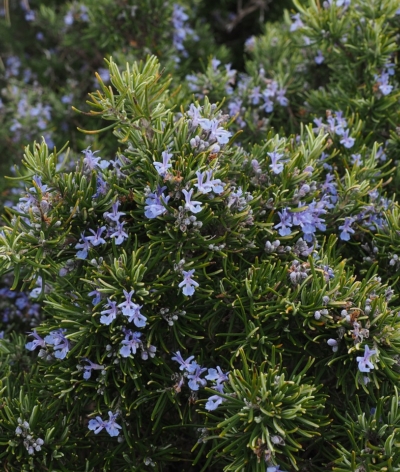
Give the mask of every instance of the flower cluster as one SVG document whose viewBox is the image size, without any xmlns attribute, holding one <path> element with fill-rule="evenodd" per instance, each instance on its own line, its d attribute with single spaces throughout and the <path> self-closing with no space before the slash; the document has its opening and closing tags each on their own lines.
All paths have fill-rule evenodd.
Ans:
<svg viewBox="0 0 400 472">
<path fill-rule="evenodd" d="M 301 228 L 304 240 L 308 242 L 313 242 L 317 230 L 324 231 L 326 230 L 325 220 L 320 216 L 325 214 L 328 202 L 325 198 L 318 201 L 314 201 L 307 205 L 299 202 L 298 207 L 299 210 L 292 213 L 288 207 L 282 209 L 278 214 L 280 218 L 280 222 L 275 225 L 275 229 L 279 229 L 278 233 L 282 236 L 286 236 L 292 234 L 292 227 L 297 226 Z"/>
<path fill-rule="evenodd" d="M 44 443 L 43 439 L 39 438 L 34 438 L 31 432 L 29 423 L 26 421 L 24 421 L 20 418 L 17 419 L 18 425 L 16 429 L 15 428 L 15 433 L 18 438 L 21 437 L 23 438 L 23 444 L 27 451 L 29 455 L 34 455 L 35 451 L 37 452 L 41 451 L 41 447 Z"/>
<path fill-rule="evenodd" d="M 191 356 L 185 360 L 178 350 L 171 359 L 179 363 L 180 365 L 179 369 L 184 373 L 179 378 L 178 382 L 175 388 L 178 393 L 180 391 L 185 379 L 188 379 L 188 385 L 191 390 L 198 393 L 199 388 L 207 386 L 207 380 L 213 382 L 212 387 L 215 390 L 219 393 L 223 393 L 223 383 L 228 381 L 228 373 L 224 373 L 218 365 L 217 369 L 210 368 L 207 375 L 203 377 L 200 376 L 208 369 L 201 367 L 194 359 L 194 356 Z M 205 408 L 209 411 L 215 410 L 224 400 L 222 396 L 215 394 L 208 398 Z"/>
<path fill-rule="evenodd" d="M 115 320 L 117 316 L 120 312 L 126 317 L 128 322 L 133 322 L 138 327 L 142 327 L 146 326 L 147 318 L 141 314 L 140 309 L 143 307 L 132 301 L 132 297 L 135 292 L 132 290 L 129 292 L 123 290 L 125 300 L 117 305 L 117 302 L 112 300 L 108 298 L 107 303 L 104 307 L 105 309 L 100 312 L 101 315 L 100 322 L 105 325 L 109 325 Z"/>
<path fill-rule="evenodd" d="M 66 338 L 65 334 L 67 330 L 61 328 L 55 331 L 51 331 L 49 335 L 45 336 L 44 339 L 40 337 L 38 333 L 34 330 L 28 334 L 34 337 L 33 341 L 29 342 L 25 345 L 26 349 L 33 351 L 39 346 L 42 348 L 39 353 L 39 356 L 45 358 L 49 360 L 54 357 L 61 360 L 65 358 L 71 347 L 70 341 Z M 52 354 L 48 352 L 48 347 L 52 345 Z"/>
<path fill-rule="evenodd" d="M 389 84 L 389 82 L 390 76 L 394 76 L 395 72 L 395 64 L 391 63 L 388 63 L 383 71 L 378 75 L 377 73 L 375 76 L 376 83 L 381 93 L 385 96 L 390 94 L 393 90 L 393 85 Z"/>
<path fill-rule="evenodd" d="M 188 55 L 184 45 L 185 40 L 189 37 L 196 42 L 199 38 L 193 29 L 188 25 L 189 16 L 185 13 L 185 9 L 180 5 L 174 2 L 173 7 L 173 11 L 171 20 L 173 28 L 173 46 L 183 57 L 187 57 Z M 180 62 L 179 56 L 175 57 L 176 62 Z"/>
<path fill-rule="evenodd" d="M 329 112 L 328 111 L 327 116 L 326 123 L 323 123 L 323 118 L 315 118 L 314 123 L 316 124 L 316 128 L 314 128 L 314 132 L 318 134 L 321 131 L 325 133 L 328 132 L 333 136 L 337 135 L 340 139 L 340 144 L 349 149 L 353 147 L 356 141 L 353 137 L 349 135 L 350 131 L 347 121 L 344 117 L 342 111 L 338 111 L 333 113 Z"/>
<path fill-rule="evenodd" d="M 122 357 L 126 358 L 132 355 L 136 355 L 137 349 L 141 348 L 141 358 L 144 360 L 148 360 L 149 357 L 152 358 L 155 356 L 156 351 L 156 347 L 152 345 L 145 346 L 141 339 L 142 333 L 140 332 L 134 332 L 129 329 L 124 328 L 125 339 L 121 341 L 122 346 L 119 352 Z"/>
</svg>

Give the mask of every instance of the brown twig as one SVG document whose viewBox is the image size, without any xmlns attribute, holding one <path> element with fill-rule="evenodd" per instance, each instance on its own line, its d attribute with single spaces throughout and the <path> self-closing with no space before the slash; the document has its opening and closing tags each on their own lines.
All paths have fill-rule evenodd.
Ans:
<svg viewBox="0 0 400 472">
<path fill-rule="evenodd" d="M 225 27 L 228 32 L 230 32 L 247 16 L 255 11 L 259 9 L 261 14 L 265 11 L 270 0 L 251 0 L 249 4 L 243 8 L 242 4 L 242 0 L 238 0 L 237 7 L 237 13 L 234 19 L 229 23 Z"/>
</svg>

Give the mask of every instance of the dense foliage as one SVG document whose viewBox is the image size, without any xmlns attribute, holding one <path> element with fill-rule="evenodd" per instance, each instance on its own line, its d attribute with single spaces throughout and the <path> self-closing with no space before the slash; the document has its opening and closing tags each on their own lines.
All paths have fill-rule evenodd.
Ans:
<svg viewBox="0 0 400 472">
<path fill-rule="evenodd" d="M 182 6 L 152 0 L 161 19 L 146 15 L 139 5 L 132 16 L 143 15 L 135 30 L 124 28 L 129 2 L 105 2 L 66 3 L 59 10 L 49 3 L 34 13 L 32 21 L 61 21 L 83 38 L 81 47 L 68 32 L 59 36 L 59 50 L 78 58 L 72 65 L 58 53 L 51 59 L 70 70 L 72 79 L 62 71 L 53 97 L 76 88 L 76 97 L 91 88 L 86 105 L 71 98 L 75 110 L 57 115 L 69 126 L 25 147 L 22 164 L 16 168 L 0 235 L 0 257 L 2 330 L 0 344 L 0 457 L 6 470 L 97 471 L 103 470 L 349 472 L 400 471 L 400 418 L 398 390 L 400 377 L 399 234 L 398 158 L 400 141 L 399 37 L 400 13 L 397 0 L 339 0 L 299 2 L 276 23 L 267 22 L 263 34 L 247 38 L 245 70 L 239 71 L 227 63 L 228 47 L 213 48 L 206 25 L 191 25 Z M 31 103 L 6 92 L 3 119 L 21 123 L 19 140 L 27 139 L 21 118 L 26 102 L 37 108 L 29 116 L 57 123 L 33 89 Z M 94 85 L 83 69 L 101 67 L 89 49 L 95 36 L 98 54 L 112 52 Z M 109 35 L 105 6 L 125 11 L 119 32 Z M 21 90 L 21 69 L 7 78 L 7 89 Z M 72 122 L 77 123 L 80 134 L 71 131 L 72 146 L 65 142 Z M 198 57 L 205 59 L 203 71 L 195 70 Z M 176 34 L 164 27 L 172 16 Z M 49 77 L 38 62 L 37 76 Z M 71 85 L 80 72 L 83 86 Z M 123 51 L 128 41 L 137 42 L 130 51 Z"/>
</svg>

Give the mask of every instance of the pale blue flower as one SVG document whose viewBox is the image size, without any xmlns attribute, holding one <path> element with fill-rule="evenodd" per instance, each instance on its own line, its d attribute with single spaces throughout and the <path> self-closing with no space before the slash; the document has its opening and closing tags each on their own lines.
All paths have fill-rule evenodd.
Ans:
<svg viewBox="0 0 400 472">
<path fill-rule="evenodd" d="M 132 289 L 129 293 L 125 290 L 123 290 L 124 295 L 126 300 L 118 305 L 122 310 L 122 314 L 126 316 L 131 316 L 132 312 L 139 306 L 132 301 L 132 297 L 135 292 Z"/>
<path fill-rule="evenodd" d="M 118 414 L 114 414 L 110 411 L 108 412 L 109 420 L 103 421 L 100 416 L 96 416 L 96 418 L 89 421 L 88 426 L 89 430 L 93 430 L 96 435 L 100 432 L 105 428 L 109 435 L 113 437 L 119 435 L 119 429 L 123 428 L 115 422 Z"/>
<path fill-rule="evenodd" d="M 95 434 L 97 434 L 102 431 L 105 427 L 106 426 L 105 423 L 100 416 L 98 416 L 94 419 L 91 419 L 88 424 L 88 429 L 94 431 Z"/>
<path fill-rule="evenodd" d="M 191 118 L 192 124 L 192 129 L 197 128 L 198 124 L 199 126 L 199 121 L 201 118 L 200 111 L 201 111 L 199 107 L 196 106 L 192 103 L 190 106 L 188 111 L 187 112 L 188 116 Z"/>
<path fill-rule="evenodd" d="M 296 31 L 296 30 L 304 27 L 304 24 L 301 19 L 300 14 L 301 13 L 299 13 L 291 15 L 292 23 L 290 27 L 290 32 L 292 32 Z"/>
<path fill-rule="evenodd" d="M 342 231 L 339 236 L 341 240 L 346 241 L 350 240 L 350 234 L 353 234 L 355 231 L 349 226 L 354 223 L 355 219 L 351 217 L 346 217 L 343 225 L 339 226 L 339 227 Z"/>
<path fill-rule="evenodd" d="M 219 126 L 219 121 L 216 119 L 208 120 L 210 119 L 202 118 L 204 119 L 199 119 L 199 123 L 203 130 L 210 132 L 208 140 L 217 140 L 218 143 L 222 145 L 228 143 L 230 138 L 233 134 L 220 127 Z"/>
<path fill-rule="evenodd" d="M 168 151 L 164 151 L 162 152 L 162 156 L 163 160 L 162 163 L 158 162 L 154 162 L 153 164 L 156 168 L 157 171 L 160 176 L 165 177 L 168 171 L 168 169 L 172 167 L 172 164 L 169 163 L 170 159 L 174 155 L 167 152 Z"/>
<path fill-rule="evenodd" d="M 191 356 L 185 360 L 183 358 L 180 352 L 181 351 L 177 351 L 171 359 L 179 363 L 180 365 L 179 369 L 182 370 L 190 370 L 190 364 L 191 362 L 194 358 L 194 356 Z"/>
<path fill-rule="evenodd" d="M 374 365 L 372 363 L 370 359 L 372 355 L 374 355 L 378 352 L 375 350 L 370 350 L 369 346 L 365 344 L 365 351 L 363 356 L 362 357 L 358 356 L 356 359 L 360 372 L 370 372 L 371 369 L 374 369 Z"/>
<path fill-rule="evenodd" d="M 269 166 L 271 170 L 272 170 L 274 174 L 280 174 L 283 170 L 284 166 L 284 162 L 279 162 L 283 155 L 275 151 L 271 152 L 267 152 L 267 153 L 271 159 L 271 163 Z"/>
<path fill-rule="evenodd" d="M 93 171 L 99 164 L 101 157 L 99 157 L 95 156 L 95 154 L 100 151 L 91 151 L 90 146 L 88 148 L 82 151 L 82 152 L 85 156 L 85 157 L 83 161 L 86 170 Z"/>
<path fill-rule="evenodd" d="M 94 246 L 97 246 L 101 244 L 105 244 L 106 242 L 101 236 L 106 229 L 105 225 L 97 229 L 97 231 L 90 229 L 88 230 L 94 235 L 92 236 L 87 236 L 86 239 L 88 241 Z"/>
<path fill-rule="evenodd" d="M 279 465 L 275 465 L 277 466 L 271 466 L 267 467 L 266 472 L 286 472 L 282 470 Z"/>
<path fill-rule="evenodd" d="M 208 375 L 205 376 L 206 379 L 212 381 L 216 381 L 217 384 L 220 384 L 226 381 L 228 381 L 228 377 L 227 373 L 224 373 L 218 365 L 216 370 L 212 368 L 208 369 Z"/>
<path fill-rule="evenodd" d="M 124 231 L 123 226 L 126 222 L 125 221 L 121 223 L 117 223 L 117 225 L 115 229 L 114 227 L 114 232 L 111 232 L 110 237 L 111 238 L 115 238 L 115 244 L 118 245 L 122 244 L 126 238 L 127 239 L 129 237 L 128 234 Z"/>
<path fill-rule="evenodd" d="M 154 357 L 155 357 L 156 350 L 157 350 L 155 346 L 151 345 L 147 346 L 143 346 L 142 344 L 142 348 L 141 357 L 143 360 L 148 360 L 149 357 L 153 358 Z"/>
<path fill-rule="evenodd" d="M 58 330 L 50 332 L 50 334 L 45 337 L 44 340 L 47 344 L 53 345 L 54 351 L 54 355 L 57 359 L 61 359 L 61 360 L 65 358 L 70 349 L 70 343 L 68 339 L 64 335 L 67 329 L 58 329 Z"/>
<path fill-rule="evenodd" d="M 341 141 L 339 142 L 342 144 L 347 148 L 349 149 L 349 148 L 353 147 L 354 143 L 355 143 L 355 139 L 350 136 L 349 135 L 349 131 L 348 129 L 343 133 Z"/>
<path fill-rule="evenodd" d="M 112 211 L 108 211 L 103 213 L 104 218 L 109 221 L 111 221 L 115 223 L 118 223 L 121 216 L 125 215 L 126 213 L 117 211 L 120 203 L 117 200 L 112 206 Z"/>
<path fill-rule="evenodd" d="M 170 196 L 164 196 L 162 192 L 166 189 L 165 185 L 164 187 L 158 187 L 157 193 L 150 193 L 145 201 L 146 205 L 144 208 L 145 210 L 145 216 L 150 219 L 156 218 L 156 217 L 161 215 L 167 211 L 164 205 L 168 203 Z"/>
<path fill-rule="evenodd" d="M 122 346 L 119 352 L 122 357 L 128 357 L 132 354 L 136 354 L 138 348 L 142 346 L 142 342 L 140 339 L 142 333 L 138 332 L 133 332 L 130 330 L 126 330 L 125 334 L 125 338 L 122 342 Z"/>
<path fill-rule="evenodd" d="M 286 208 L 282 209 L 282 213 L 278 211 L 278 216 L 279 214 L 281 221 L 273 227 L 276 228 L 280 228 L 278 233 L 282 236 L 286 236 L 291 234 L 292 221 L 292 217 L 288 210 L 290 209 L 286 207 Z"/>
<path fill-rule="evenodd" d="M 183 195 L 184 193 L 185 199 L 185 208 L 193 213 L 197 213 L 201 211 L 202 207 L 201 208 L 202 203 L 199 201 L 192 201 L 191 198 L 194 190 L 192 187 L 189 192 L 185 189 L 182 190 Z"/>
<path fill-rule="evenodd" d="M 315 63 L 319 65 L 323 63 L 325 59 L 323 55 L 321 50 L 318 50 L 317 55 L 314 59 Z"/>
<path fill-rule="evenodd" d="M 104 305 L 106 309 L 108 306 L 108 309 L 101 311 L 100 314 L 102 315 L 99 322 L 105 325 L 109 325 L 116 319 L 118 312 L 118 308 L 116 302 L 111 300 L 108 297 L 108 304 Z"/>
<path fill-rule="evenodd" d="M 183 271 L 184 281 L 180 282 L 179 287 L 183 287 L 182 293 L 187 296 L 191 296 L 193 295 L 195 291 L 195 287 L 197 287 L 200 285 L 196 282 L 192 278 L 193 273 L 194 275 L 195 269 L 193 269 L 189 271 Z"/>
<path fill-rule="evenodd" d="M 133 293 L 134 295 L 134 290 L 128 293 L 127 291 L 123 290 L 124 295 L 126 300 L 118 305 L 122 310 L 122 314 L 128 317 L 129 322 L 133 321 L 136 327 L 144 327 L 146 324 L 147 318 L 141 314 L 140 309 L 142 307 L 135 303 L 131 300 Z"/>
<path fill-rule="evenodd" d="M 224 188 L 220 179 L 212 179 L 213 170 L 209 170 L 204 172 L 197 171 L 196 173 L 198 180 L 197 184 L 193 184 L 197 187 L 198 191 L 204 194 L 208 193 L 212 191 L 217 194 L 223 193 Z M 207 180 L 203 182 L 205 175 Z"/>
<path fill-rule="evenodd" d="M 216 394 L 209 397 L 205 405 L 205 409 L 209 411 L 213 411 L 218 408 L 218 406 L 226 400 L 225 398 L 217 394 Z M 218 383 L 212 388 L 220 393 L 224 393 L 223 390 L 224 386 L 220 383 Z"/>
<path fill-rule="evenodd" d="M 37 333 L 35 329 L 30 333 L 27 334 L 35 338 L 33 341 L 29 342 L 25 345 L 25 348 L 32 351 L 38 346 L 45 348 L 45 342 Z"/>
<path fill-rule="evenodd" d="M 119 414 L 113 414 L 110 410 L 108 413 L 109 416 L 109 420 L 105 421 L 105 426 L 106 430 L 111 437 L 114 437 L 119 435 L 119 429 L 123 429 L 120 425 L 116 423 L 116 419 L 118 415 Z"/>
<path fill-rule="evenodd" d="M 91 377 L 91 371 L 94 370 L 103 370 L 105 366 L 94 363 L 87 358 L 86 358 L 81 359 L 89 364 L 84 366 L 83 367 L 84 370 L 83 377 L 86 381 L 87 380 Z"/>
<path fill-rule="evenodd" d="M 201 374 L 207 370 L 207 368 L 202 368 L 198 365 L 197 365 L 195 370 L 187 376 L 189 380 L 188 385 L 191 390 L 196 391 L 198 390 L 200 386 L 204 387 L 207 383 L 206 379 L 200 378 Z"/>
<path fill-rule="evenodd" d="M 94 297 L 92 303 L 94 306 L 101 302 L 101 292 L 98 291 L 98 289 L 96 289 L 87 294 L 89 295 L 87 296 Z"/>
</svg>

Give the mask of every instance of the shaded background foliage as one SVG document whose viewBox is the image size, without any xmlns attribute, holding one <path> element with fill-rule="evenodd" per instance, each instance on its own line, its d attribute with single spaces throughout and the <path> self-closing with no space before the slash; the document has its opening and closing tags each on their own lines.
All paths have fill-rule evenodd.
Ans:
<svg viewBox="0 0 400 472">
<path fill-rule="evenodd" d="M 271 2 L 193 2 L 183 10 L 168 1 L 88 1 L 81 3 L 26 2 L 10 5 L 11 18 L 18 22 L 18 34 L 3 20 L 1 34 L 9 37 L 3 60 L 1 147 L 4 156 L 21 156 L 21 146 L 45 133 L 46 142 L 26 146 L 13 191 L 6 189 L 6 205 L 0 249 L 2 337 L 0 344 L 2 406 L 1 410 L 0 455 L 8 470 L 138 470 L 313 471 L 367 472 L 399 469 L 399 405 L 400 351 L 398 291 L 399 261 L 398 155 L 399 141 L 399 9 L 395 0 L 295 2 L 299 17 L 281 10 L 290 4 Z M 255 9 L 235 23 L 235 11 Z"/>
</svg>

